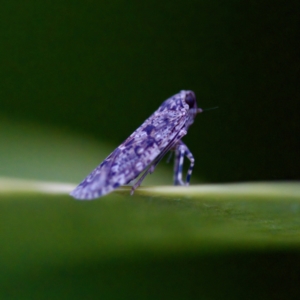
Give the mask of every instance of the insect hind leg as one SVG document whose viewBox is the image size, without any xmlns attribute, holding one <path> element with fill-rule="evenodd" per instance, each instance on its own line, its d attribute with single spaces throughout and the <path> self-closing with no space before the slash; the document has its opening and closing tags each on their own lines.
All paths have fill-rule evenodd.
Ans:
<svg viewBox="0 0 300 300">
<path fill-rule="evenodd" d="M 192 154 L 188 148 L 184 143 L 180 141 L 176 146 L 175 150 L 175 154 L 174 175 L 174 185 L 189 185 L 190 180 L 191 176 L 194 166 L 194 162 L 195 162 L 194 158 Z M 190 164 L 189 168 L 187 172 L 186 182 L 184 183 L 182 179 L 183 167 L 184 159 L 185 155 L 190 160 Z"/>
<path fill-rule="evenodd" d="M 135 190 L 136 189 L 140 186 L 142 182 L 148 174 L 154 173 L 153 172 L 155 168 L 156 164 L 154 164 L 150 166 L 137 181 L 132 187 L 130 194 L 131 195 L 133 195 Z"/>
<path fill-rule="evenodd" d="M 172 148 L 172 144 L 171 144 L 163 150 L 159 155 L 146 170 L 143 174 L 138 180 L 132 187 L 130 195 L 131 194 L 132 196 L 136 188 L 140 186 L 142 182 L 148 174 L 152 174 L 154 172 L 155 168 L 167 152 Z"/>
</svg>

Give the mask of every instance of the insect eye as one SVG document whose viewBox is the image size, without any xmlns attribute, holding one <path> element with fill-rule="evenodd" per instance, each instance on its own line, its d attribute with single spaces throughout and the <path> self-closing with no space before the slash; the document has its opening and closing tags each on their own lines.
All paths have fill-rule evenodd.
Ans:
<svg viewBox="0 0 300 300">
<path fill-rule="evenodd" d="M 193 95 L 190 93 L 186 95 L 185 101 L 189 106 L 189 108 L 193 108 L 195 104 L 195 99 L 194 95 Z"/>
</svg>

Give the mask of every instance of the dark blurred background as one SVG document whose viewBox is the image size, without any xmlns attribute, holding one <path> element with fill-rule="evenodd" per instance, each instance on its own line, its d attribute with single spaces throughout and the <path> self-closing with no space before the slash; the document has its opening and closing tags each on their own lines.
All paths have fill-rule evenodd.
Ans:
<svg viewBox="0 0 300 300">
<path fill-rule="evenodd" d="M 299 96 L 300 50 L 299 1 L 198 1 L 194 0 L 162 1 L 124 1 L 120 0 L 102 1 L 48 1 L 23 1 L 11 0 L 1 4 L 0 15 L 0 40 L 0 117 L 51 125 L 118 145 L 150 115 L 165 99 L 183 89 L 190 89 L 196 92 L 199 107 L 205 108 L 218 105 L 220 109 L 199 115 L 184 139 L 196 158 L 195 173 L 210 182 L 257 180 L 299 179 L 300 164 L 298 143 L 299 137 Z"/>
</svg>

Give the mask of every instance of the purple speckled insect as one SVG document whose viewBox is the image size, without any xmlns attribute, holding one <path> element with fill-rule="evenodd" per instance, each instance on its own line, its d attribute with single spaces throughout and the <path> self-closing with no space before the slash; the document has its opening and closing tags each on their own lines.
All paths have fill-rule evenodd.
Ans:
<svg viewBox="0 0 300 300">
<path fill-rule="evenodd" d="M 201 113 L 203 109 L 197 108 L 196 97 L 193 91 L 184 91 L 184 90 L 163 102 L 161 106 L 135 131 L 117 148 L 89 175 L 72 191 L 70 195 L 77 199 L 90 200 L 107 194 L 120 186 L 127 184 L 135 179 L 143 172 L 133 186 L 131 192 L 131 196 L 135 190 L 142 182 L 148 173 L 152 173 L 157 165 L 167 152 L 171 150 L 175 152 L 174 181 L 174 185 L 189 185 L 190 179 L 194 165 L 194 157 L 187 147 L 181 140 L 187 133 L 188 128 L 192 124 L 197 113 Z M 182 178 L 184 155 L 190 160 L 190 165 L 187 174 L 186 182 L 183 182 Z"/>
</svg>

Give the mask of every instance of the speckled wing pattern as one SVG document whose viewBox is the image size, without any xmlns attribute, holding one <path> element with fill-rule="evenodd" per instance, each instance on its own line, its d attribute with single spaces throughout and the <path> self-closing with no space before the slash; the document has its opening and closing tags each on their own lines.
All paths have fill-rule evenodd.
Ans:
<svg viewBox="0 0 300 300">
<path fill-rule="evenodd" d="M 105 195 L 118 187 L 128 183 L 136 178 L 153 163 L 156 165 L 164 154 L 176 145 L 176 144 L 187 132 L 187 124 L 189 117 L 189 106 L 183 100 L 186 91 L 182 91 L 168 99 L 161 105 L 157 111 L 153 114 L 117 148 L 89 175 L 79 184 L 71 194 L 75 198 L 89 200 Z"/>
</svg>

